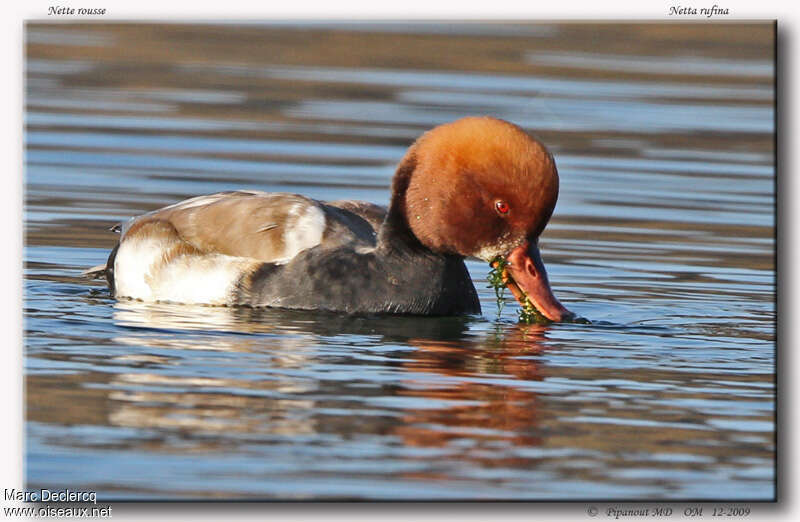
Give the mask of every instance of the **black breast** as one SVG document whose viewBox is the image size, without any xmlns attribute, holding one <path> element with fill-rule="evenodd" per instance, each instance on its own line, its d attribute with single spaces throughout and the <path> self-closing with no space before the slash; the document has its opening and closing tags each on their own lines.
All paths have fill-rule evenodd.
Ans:
<svg viewBox="0 0 800 522">
<path fill-rule="evenodd" d="M 357 252 L 349 246 L 330 250 L 315 248 L 301 253 L 285 266 L 265 264 L 255 273 L 241 281 L 235 300 L 240 304 L 301 309 L 315 309 L 348 313 L 386 313 L 428 315 L 459 315 L 480 313 L 480 306 L 475 289 L 462 259 L 455 256 L 436 255 L 430 252 L 413 253 L 375 249 L 365 252 Z"/>
</svg>

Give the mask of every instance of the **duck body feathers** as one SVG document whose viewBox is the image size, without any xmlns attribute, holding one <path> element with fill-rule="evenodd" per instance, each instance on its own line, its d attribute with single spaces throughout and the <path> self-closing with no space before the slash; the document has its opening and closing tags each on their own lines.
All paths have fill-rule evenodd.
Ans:
<svg viewBox="0 0 800 522">
<path fill-rule="evenodd" d="M 481 312 L 477 295 L 460 256 L 436 254 L 420 247 L 408 234 L 385 232 L 379 237 L 387 212 L 385 208 L 368 203 L 351 201 L 325 203 L 294 194 L 235 191 L 196 197 L 132 219 L 120 226 L 120 242 L 109 257 L 106 270 L 109 286 L 116 297 L 183 303 L 327 310 L 349 313 L 397 313 L 431 315 L 455 315 Z"/>
</svg>

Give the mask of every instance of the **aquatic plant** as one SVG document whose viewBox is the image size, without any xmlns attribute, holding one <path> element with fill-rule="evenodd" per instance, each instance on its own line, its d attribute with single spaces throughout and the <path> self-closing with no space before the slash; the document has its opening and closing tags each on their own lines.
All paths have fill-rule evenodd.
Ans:
<svg viewBox="0 0 800 522">
<path fill-rule="evenodd" d="M 507 287 L 513 287 L 519 291 L 515 292 L 512 290 L 516 297 L 523 296 L 520 300 L 521 308 L 518 312 L 519 322 L 526 324 L 546 324 L 550 322 L 547 318 L 542 315 L 533 305 L 526 294 L 514 281 L 507 269 L 509 262 L 499 255 L 490 263 L 491 269 L 486 279 L 489 283 L 489 287 L 494 289 L 497 300 L 497 316 L 500 317 L 504 303 L 504 292 Z"/>
</svg>

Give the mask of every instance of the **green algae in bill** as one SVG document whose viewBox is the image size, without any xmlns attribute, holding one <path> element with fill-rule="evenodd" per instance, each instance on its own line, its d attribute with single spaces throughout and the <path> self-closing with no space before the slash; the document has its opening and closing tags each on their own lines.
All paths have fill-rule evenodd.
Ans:
<svg viewBox="0 0 800 522">
<path fill-rule="evenodd" d="M 539 312 L 536 309 L 525 294 L 513 280 L 507 270 L 508 261 L 499 255 L 490 263 L 491 269 L 486 279 L 489 283 L 489 287 L 494 289 L 497 301 L 497 316 L 500 317 L 504 304 L 504 293 L 506 288 L 511 288 L 512 292 L 520 301 L 522 306 L 518 313 L 520 323 L 527 324 L 551 324 L 552 322 Z M 519 296 L 524 296 L 521 300 Z"/>
</svg>

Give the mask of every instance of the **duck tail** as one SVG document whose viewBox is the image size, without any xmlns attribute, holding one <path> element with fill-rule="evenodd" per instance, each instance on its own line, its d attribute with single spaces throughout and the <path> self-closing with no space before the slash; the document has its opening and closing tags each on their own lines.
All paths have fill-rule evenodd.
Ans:
<svg viewBox="0 0 800 522">
<path fill-rule="evenodd" d="M 120 245 L 118 243 L 111 252 L 106 263 L 104 264 L 95 266 L 83 271 L 82 275 L 91 279 L 106 279 L 112 296 L 115 294 L 114 266 L 115 258 Z"/>
<path fill-rule="evenodd" d="M 107 268 L 106 264 L 102 264 L 87 269 L 81 272 L 81 275 L 86 277 L 90 279 L 101 279 L 106 277 L 107 272 Z"/>
</svg>

